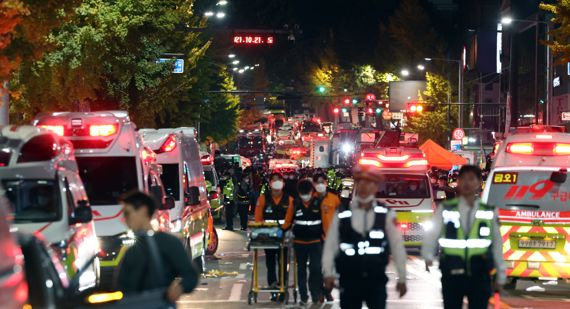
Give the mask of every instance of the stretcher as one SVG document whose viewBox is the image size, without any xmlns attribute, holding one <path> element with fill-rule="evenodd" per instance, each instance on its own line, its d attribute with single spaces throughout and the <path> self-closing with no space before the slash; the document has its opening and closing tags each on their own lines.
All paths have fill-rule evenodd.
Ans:
<svg viewBox="0 0 570 309">
<path fill-rule="evenodd" d="M 278 222 L 250 222 L 248 226 L 250 230 L 248 234 L 248 243 L 247 245 L 248 251 L 253 251 L 252 263 L 253 265 L 252 269 L 250 289 L 248 295 L 248 304 L 257 303 L 257 298 L 260 293 L 276 293 L 278 301 L 282 296 L 286 305 L 289 303 L 290 290 L 292 291 L 294 303 L 297 303 L 298 289 L 297 267 L 293 247 L 292 236 L 282 230 Z M 279 258 L 279 286 L 275 287 L 267 286 L 263 287 L 259 285 L 259 249 L 276 249 L 280 251 Z M 289 280 L 285 281 L 285 273 L 293 271 L 293 281 L 291 285 L 287 284 Z M 285 250 L 289 251 L 285 258 Z M 290 265 L 294 266 L 292 268 L 288 267 Z"/>
</svg>

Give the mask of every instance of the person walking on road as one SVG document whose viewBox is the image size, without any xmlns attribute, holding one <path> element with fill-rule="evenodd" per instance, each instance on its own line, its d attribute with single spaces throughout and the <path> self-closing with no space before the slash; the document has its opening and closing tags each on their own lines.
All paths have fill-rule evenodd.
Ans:
<svg viewBox="0 0 570 309">
<path fill-rule="evenodd" d="M 309 279 L 308 284 L 312 302 L 316 304 L 321 302 L 322 282 L 321 264 L 322 248 L 321 238 L 323 233 L 322 226 L 322 213 L 320 207 L 320 202 L 315 195 L 313 185 L 310 179 L 303 179 L 299 181 L 297 190 L 300 195 L 294 201 L 295 213 L 293 220 L 294 247 L 297 264 L 297 269 L 300 298 L 300 304 L 304 306 L 308 302 L 307 279 L 307 262 L 309 270 Z"/>
<path fill-rule="evenodd" d="M 465 165 L 460 169 L 458 179 L 458 198 L 443 202 L 436 210 L 433 220 L 433 229 L 425 235 L 421 253 L 426 262 L 426 269 L 432 266 L 436 249 L 439 243 L 441 250 L 439 259 L 442 276 L 442 289 L 444 308 L 448 309 L 463 308 L 463 297 L 467 296 L 470 309 L 487 308 L 493 290 L 500 292 L 506 280 L 505 265 L 502 253 L 502 239 L 500 234 L 497 210 L 493 207 L 482 203 L 478 197 L 481 186 L 481 171 L 477 166 Z M 496 278 L 492 278 L 491 273 L 496 270 Z"/>
<path fill-rule="evenodd" d="M 240 219 L 241 230 L 246 232 L 247 228 L 249 210 L 251 203 L 251 199 L 253 187 L 251 182 L 251 178 L 249 174 L 244 172 L 241 177 L 237 182 L 237 186 L 235 190 L 235 202 L 237 206 L 237 211 L 239 215 Z"/>
<path fill-rule="evenodd" d="M 163 288 L 166 290 L 166 298 L 170 303 L 175 303 L 183 293 L 189 293 L 195 288 L 198 282 L 198 275 L 181 241 L 176 237 L 170 234 L 161 232 L 153 232 L 151 225 L 152 216 L 157 208 L 155 200 L 147 194 L 136 191 L 125 195 L 120 199 L 126 224 L 137 236 L 137 240 L 134 245 L 127 250 L 118 269 L 117 288 L 127 295 Z M 156 257 L 158 261 L 152 261 L 153 252 L 151 248 L 156 248 Z M 160 261 L 162 271 L 152 271 Z"/>
<path fill-rule="evenodd" d="M 284 180 L 283 175 L 277 172 L 271 172 L 269 179 L 269 190 L 259 197 L 255 211 L 255 222 L 278 222 L 283 230 L 288 230 L 294 214 L 293 198 L 283 192 L 284 184 Z M 277 288 L 280 282 L 277 280 L 276 269 L 278 266 L 278 262 L 281 258 L 279 249 L 265 249 L 267 272 L 267 280 L 270 287 Z M 284 262 L 288 260 L 288 254 L 285 248 L 283 258 Z M 287 285 L 287 272 L 283 273 L 284 280 Z M 273 294 L 271 300 L 277 300 L 277 295 Z"/>
<path fill-rule="evenodd" d="M 313 180 L 314 186 L 316 191 L 317 199 L 320 203 L 320 209 L 322 214 L 322 218 L 323 240 L 327 239 L 326 238 L 326 234 L 337 211 L 341 204 L 341 201 L 337 194 L 332 192 L 328 191 L 328 180 L 326 175 L 322 172 L 318 172 L 313 175 Z M 323 294 L 327 302 L 330 302 L 334 300 L 332 293 L 332 289 L 328 289 L 324 288 Z"/>
<path fill-rule="evenodd" d="M 333 219 L 328 231 L 322 258 L 325 287 L 329 289 L 333 289 L 335 282 L 335 269 L 339 276 L 340 300 L 341 308 L 361 308 L 364 301 L 370 309 L 385 308 L 387 296 L 386 287 L 388 279 L 385 272 L 391 254 L 397 270 L 398 278 L 396 289 L 401 297 L 407 293 L 406 280 L 406 262 L 407 258 L 403 243 L 402 235 L 398 229 L 394 212 L 389 210 L 376 200 L 375 195 L 382 180 L 379 169 L 372 165 L 357 164 L 353 171 L 356 191 L 348 209 L 340 209 L 338 213 Z"/>
</svg>

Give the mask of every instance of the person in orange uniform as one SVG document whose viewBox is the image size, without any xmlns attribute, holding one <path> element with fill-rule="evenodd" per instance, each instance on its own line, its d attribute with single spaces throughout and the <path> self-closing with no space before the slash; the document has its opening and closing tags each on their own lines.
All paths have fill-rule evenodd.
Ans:
<svg viewBox="0 0 570 309">
<path fill-rule="evenodd" d="M 283 175 L 278 172 L 271 172 L 269 179 L 269 189 L 264 194 L 259 196 L 255 210 L 255 222 L 278 222 L 283 230 L 289 230 L 294 213 L 293 198 L 283 192 L 284 184 L 284 180 Z M 267 272 L 267 280 L 270 287 L 277 288 L 279 284 L 276 273 L 276 269 L 279 265 L 280 249 L 265 249 Z M 284 261 L 289 260 L 286 248 L 284 251 Z M 277 300 L 277 294 L 272 294 L 272 300 Z M 287 272 L 284 273 L 285 283 L 287 283 Z"/>
<path fill-rule="evenodd" d="M 322 285 L 323 287 L 321 268 L 322 243 L 321 241 L 323 233 L 322 226 L 322 213 L 320 207 L 320 201 L 316 196 L 312 181 L 307 178 L 299 181 L 297 189 L 299 197 L 294 200 L 295 214 L 292 222 L 293 226 L 295 257 L 297 261 L 297 269 L 300 298 L 300 304 L 304 306 L 308 302 L 307 279 L 307 264 L 308 262 L 309 273 L 308 284 L 312 302 L 316 304 L 321 302 Z"/>
<path fill-rule="evenodd" d="M 323 240 L 326 239 L 327 232 L 336 213 L 341 204 L 341 201 L 337 194 L 334 193 L 327 190 L 328 188 L 328 180 L 327 176 L 323 173 L 315 173 L 313 176 L 313 182 L 315 189 L 317 198 L 320 202 L 320 208 L 322 215 L 322 220 Z M 327 289 L 323 287 L 323 293 L 325 298 L 327 302 L 332 302 L 334 299 L 332 295 L 332 289 Z"/>
</svg>

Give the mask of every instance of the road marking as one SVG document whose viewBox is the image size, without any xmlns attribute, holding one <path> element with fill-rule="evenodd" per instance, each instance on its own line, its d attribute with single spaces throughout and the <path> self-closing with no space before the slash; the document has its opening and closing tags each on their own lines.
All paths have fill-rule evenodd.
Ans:
<svg viewBox="0 0 570 309">
<path fill-rule="evenodd" d="M 215 300 L 217 299 L 211 300 L 212 299 L 208 300 L 180 300 L 176 302 L 179 304 L 187 304 L 206 303 L 228 303 L 229 301 L 225 299 L 221 300 Z M 236 301 L 233 301 L 233 303 L 246 303 L 246 301 L 244 300 L 240 300 Z"/>
<path fill-rule="evenodd" d="M 237 283 L 232 286 L 232 287 L 228 301 L 232 302 L 239 301 L 241 298 L 241 296 L 243 285 L 242 283 Z"/>
<path fill-rule="evenodd" d="M 196 288 L 193 290 L 198 291 L 206 291 L 209 289 L 207 288 Z"/>
<path fill-rule="evenodd" d="M 240 270 L 246 270 L 247 268 L 247 263 L 241 263 L 239 267 Z"/>
</svg>

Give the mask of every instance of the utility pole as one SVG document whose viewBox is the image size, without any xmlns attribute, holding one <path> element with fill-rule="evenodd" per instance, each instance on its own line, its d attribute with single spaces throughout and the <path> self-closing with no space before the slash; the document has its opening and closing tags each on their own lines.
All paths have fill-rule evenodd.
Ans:
<svg viewBox="0 0 570 309">
<path fill-rule="evenodd" d="M 0 125 L 8 125 L 9 123 L 9 99 L 10 101 L 8 86 L 8 81 L 4 81 L 2 85 L 2 87 L 0 87 L 1 104 L 0 109 Z"/>
</svg>

